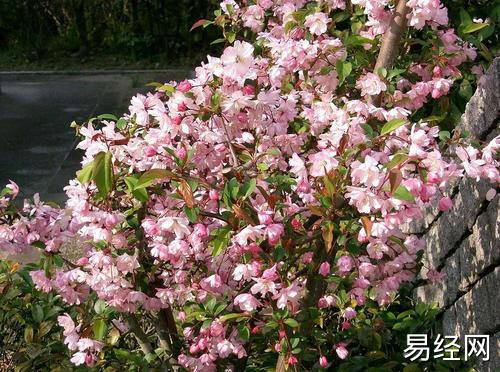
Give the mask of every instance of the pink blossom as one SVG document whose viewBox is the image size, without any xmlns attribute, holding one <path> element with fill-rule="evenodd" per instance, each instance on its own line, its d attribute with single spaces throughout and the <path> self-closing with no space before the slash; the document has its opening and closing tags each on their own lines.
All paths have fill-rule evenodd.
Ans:
<svg viewBox="0 0 500 372">
<path fill-rule="evenodd" d="M 192 87 L 191 83 L 187 80 L 182 80 L 177 86 L 177 90 L 184 93 L 188 92 Z"/>
<path fill-rule="evenodd" d="M 235 305 L 239 306 L 241 310 L 246 311 L 254 311 L 257 307 L 261 306 L 260 302 L 253 296 L 249 294 L 244 293 L 239 295 L 235 297 L 234 301 L 233 301 Z"/>
<path fill-rule="evenodd" d="M 361 90 L 361 96 L 368 96 L 366 95 L 372 96 L 377 95 L 384 91 L 386 91 L 387 87 L 385 83 L 376 75 L 373 73 L 369 72 L 358 80 L 356 84 L 356 88 Z"/>
<path fill-rule="evenodd" d="M 344 315 L 346 319 L 350 320 L 356 317 L 357 313 L 355 310 L 350 307 L 347 307 L 344 311 Z"/>
<path fill-rule="evenodd" d="M 331 20 L 326 13 L 318 12 L 313 14 L 306 16 L 304 26 L 309 28 L 311 33 L 319 36 L 327 31 L 328 24 Z"/>
<path fill-rule="evenodd" d="M 271 224 L 267 227 L 266 231 L 268 238 L 268 240 L 271 245 L 276 245 L 284 231 L 284 226 L 281 224 Z"/>
<path fill-rule="evenodd" d="M 125 253 L 124 253 L 117 258 L 117 269 L 126 274 L 134 272 L 135 270 L 136 269 L 140 267 L 140 265 L 136 256 L 131 256 Z"/>
<path fill-rule="evenodd" d="M 349 256 L 342 256 L 338 259 L 337 263 L 337 267 L 338 267 L 340 272 L 342 273 L 346 273 L 351 271 L 354 263 L 353 262 L 352 258 Z"/>
<path fill-rule="evenodd" d="M 323 262 L 320 266 L 319 270 L 319 274 L 323 276 L 328 276 L 330 272 L 330 264 L 327 262 Z"/>
<path fill-rule="evenodd" d="M 233 45 L 225 49 L 221 57 L 221 60 L 225 67 L 224 73 L 234 79 L 238 80 L 249 76 L 249 70 L 254 62 L 253 55 L 254 48 L 251 44 L 237 40 Z"/>
<path fill-rule="evenodd" d="M 15 199 L 19 192 L 19 187 L 14 181 L 10 180 L 9 179 L 9 184 L 6 185 L 6 188 L 10 190 L 10 192 L 12 199 Z"/>
<path fill-rule="evenodd" d="M 340 359 L 346 359 L 348 355 L 348 351 L 346 347 L 347 345 L 346 343 L 342 342 L 335 344 L 335 350 L 337 354 Z"/>
</svg>

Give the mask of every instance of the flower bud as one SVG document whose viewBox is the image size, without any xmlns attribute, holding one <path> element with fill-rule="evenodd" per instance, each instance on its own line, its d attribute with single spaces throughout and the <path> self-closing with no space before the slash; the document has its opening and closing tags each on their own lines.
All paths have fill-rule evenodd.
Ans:
<svg viewBox="0 0 500 372">
<path fill-rule="evenodd" d="M 255 90 L 254 86 L 246 84 L 243 88 L 243 93 L 246 95 L 253 95 L 255 94 Z"/>
<path fill-rule="evenodd" d="M 215 201 L 219 200 L 219 195 L 218 191 L 212 189 L 212 190 L 209 191 L 209 199 L 213 201 Z"/>
<path fill-rule="evenodd" d="M 185 112 L 187 109 L 187 105 L 183 102 L 182 102 L 177 106 L 177 110 L 180 112 Z"/>
<path fill-rule="evenodd" d="M 183 119 L 181 116 L 175 116 L 177 117 L 172 118 L 173 123 L 176 125 L 180 125 Z"/>
<path fill-rule="evenodd" d="M 180 82 L 177 87 L 177 90 L 183 93 L 185 93 L 189 91 L 192 87 L 191 83 L 189 81 L 185 80 L 184 80 Z"/>
<path fill-rule="evenodd" d="M 328 366 L 328 362 L 326 357 L 325 356 L 321 356 L 319 359 L 319 363 L 322 368 L 326 368 Z"/>
<path fill-rule="evenodd" d="M 156 155 L 157 153 L 155 148 L 151 146 L 148 146 L 145 150 L 145 155 L 148 157 L 152 157 Z"/>
<path fill-rule="evenodd" d="M 301 222 L 297 219 L 295 218 L 293 219 L 292 219 L 291 223 L 292 227 L 296 230 L 300 229 L 302 226 Z"/>
<path fill-rule="evenodd" d="M 451 199 L 448 197 L 444 197 L 440 199 L 438 205 L 440 211 L 446 211 L 452 208 L 453 204 Z"/>
<path fill-rule="evenodd" d="M 329 275 L 330 271 L 330 264 L 327 262 L 323 262 L 320 266 L 319 270 L 319 274 L 323 276 L 325 276 Z"/>
<path fill-rule="evenodd" d="M 187 153 L 184 147 L 180 147 L 176 149 L 175 154 L 178 158 L 183 159 L 186 157 Z"/>
</svg>

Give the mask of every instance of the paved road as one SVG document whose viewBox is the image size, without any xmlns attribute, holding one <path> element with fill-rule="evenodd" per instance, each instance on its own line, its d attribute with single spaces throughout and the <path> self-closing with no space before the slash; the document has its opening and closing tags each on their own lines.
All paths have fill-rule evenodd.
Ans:
<svg viewBox="0 0 500 372">
<path fill-rule="evenodd" d="M 26 196 L 39 192 L 44 200 L 62 202 L 66 199 L 62 189 L 80 168 L 81 152 L 75 149 L 75 139 L 74 130 L 68 126 L 74 120 L 81 123 L 94 116 L 105 113 L 119 115 L 127 110 L 129 98 L 137 92 L 148 90 L 143 86 L 149 81 L 167 81 L 183 78 L 188 73 L 181 71 L 171 73 L 167 76 L 155 74 L 132 74 L 120 75 L 116 74 L 82 75 L 1 75 L 0 114 L 0 188 L 11 179 L 18 183 Z"/>
</svg>

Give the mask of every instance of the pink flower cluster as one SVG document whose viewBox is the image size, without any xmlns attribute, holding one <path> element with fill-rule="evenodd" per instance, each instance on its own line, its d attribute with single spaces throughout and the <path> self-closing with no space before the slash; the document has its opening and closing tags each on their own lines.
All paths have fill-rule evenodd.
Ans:
<svg viewBox="0 0 500 372">
<path fill-rule="evenodd" d="M 76 351 L 71 358 L 71 362 L 78 366 L 84 364 L 88 366 L 93 366 L 97 360 L 97 354 L 103 349 L 104 343 L 84 337 L 80 337 L 79 333 L 81 328 L 81 325 L 76 326 L 73 320 L 67 313 L 58 317 L 58 324 L 63 328 L 64 344 L 67 345 L 68 349 L 72 351 Z"/>
<path fill-rule="evenodd" d="M 0 249 L 20 253 L 36 242 L 43 242 L 47 254 L 56 254 L 68 239 L 77 239 L 81 253 L 77 261 L 49 272 L 35 271 L 30 274 L 40 291 L 57 291 L 68 304 L 85 303 L 91 292 L 114 309 L 126 313 L 145 312 L 156 314 L 163 309 L 173 309 L 181 322 L 183 347 L 177 362 L 191 371 L 216 371 L 217 360 L 247 356 L 246 342 L 232 322 L 223 320 L 224 314 L 241 315 L 256 334 L 276 309 L 285 310 L 293 317 L 300 313 L 311 271 L 323 281 L 333 277 L 353 279 L 347 292 L 348 301 L 339 301 L 337 284 L 332 281 L 316 302 L 320 311 L 331 311 L 346 331 L 368 299 L 386 305 L 394 299 L 401 284 L 414 279 L 418 252 L 425 248 L 422 240 L 399 229 L 405 223 L 421 217 L 426 204 L 439 204 L 441 211 L 452 207 L 446 193 L 448 183 L 463 175 L 499 184 L 499 136 L 480 150 L 457 138 L 442 152 L 438 128 L 424 121 L 410 122 L 410 115 L 432 100 L 448 94 L 459 72 L 458 65 L 475 56 L 472 48 L 460 41 L 451 29 L 437 31 L 444 44 L 436 58 L 413 62 L 408 70 L 394 81 L 364 67 L 357 70 L 346 94 L 335 65 L 348 60 L 348 48 L 328 30 L 333 27 L 331 13 L 346 8 L 343 0 L 317 1 L 318 9 L 305 8 L 305 0 L 239 2 L 226 0 L 220 5 L 226 20 L 257 32 L 257 44 L 237 40 L 225 49 L 220 58 L 211 56 L 195 70 L 195 78 L 163 85 L 154 93 L 133 97 L 123 126 L 104 119 L 99 127 L 90 123 L 78 129 L 82 139 L 78 147 L 86 152 L 81 165 L 90 165 L 102 152 L 110 153 L 114 179 L 112 191 L 104 198 L 98 197 L 99 185 L 74 179 L 65 189 L 68 199 L 65 208 L 58 209 L 39 202 L 26 203 L 15 217 L 0 225 Z M 78 336 L 79 329 L 67 315 L 59 319 L 75 364 L 93 365 L 102 343 Z M 418 30 L 426 25 L 436 28 L 446 23 L 446 11 L 438 0 L 410 0 L 410 24 Z M 369 20 L 359 34 L 372 39 L 386 31 L 391 11 L 386 1 L 351 0 L 364 8 Z M 213 300 L 224 305 L 221 312 L 201 328 L 185 320 L 190 308 Z M 337 224 L 348 240 L 361 247 L 356 255 L 344 244 L 328 240 L 328 223 Z M 337 256 L 316 262 L 313 240 L 335 245 Z M 10 193 L 0 199 L 0 218 L 18 191 L 11 182 Z M 172 171 L 135 188 L 146 171 Z M 332 351 L 341 359 L 349 357 L 348 343 L 338 342 Z M 380 135 L 383 124 L 400 119 L 400 126 Z M 369 96 L 381 94 L 380 108 L 369 102 Z M 280 328 L 277 339 L 286 339 L 286 329 Z M 326 368 L 329 359 L 321 355 L 319 364 Z M 297 363 L 297 357 L 288 354 L 289 364 Z M 301 19 L 296 17 L 298 11 L 310 12 Z"/>
</svg>

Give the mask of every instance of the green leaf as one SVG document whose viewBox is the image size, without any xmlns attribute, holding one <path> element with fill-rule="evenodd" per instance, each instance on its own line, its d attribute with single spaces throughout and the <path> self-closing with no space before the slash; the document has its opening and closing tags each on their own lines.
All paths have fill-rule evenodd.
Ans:
<svg viewBox="0 0 500 372">
<path fill-rule="evenodd" d="M 288 34 L 291 30 L 297 26 L 297 23 L 293 21 L 290 21 L 285 24 L 285 29 L 284 27 L 285 34 Z"/>
<path fill-rule="evenodd" d="M 106 334 L 107 330 L 107 326 L 106 322 L 102 319 L 98 319 L 94 321 L 93 325 L 93 329 L 94 335 L 97 340 L 102 340 Z"/>
<path fill-rule="evenodd" d="M 233 177 L 229 182 L 227 182 L 224 188 L 223 197 L 224 202 L 230 207 L 232 207 L 232 201 L 237 199 L 237 198 L 239 191 L 240 186 L 236 178 Z"/>
<path fill-rule="evenodd" d="M 160 169 L 152 169 L 150 170 L 145 172 L 139 179 L 135 187 L 136 188 L 145 188 L 151 185 L 155 181 L 159 179 L 170 178 L 176 177 L 174 173 L 168 170 Z"/>
<path fill-rule="evenodd" d="M 243 313 L 230 313 L 220 317 L 219 320 L 222 322 L 224 322 L 228 320 L 241 318 L 243 317 L 247 317 L 247 315 Z"/>
<path fill-rule="evenodd" d="M 289 318 L 287 319 L 286 319 L 284 323 L 293 328 L 298 328 L 299 326 L 299 324 L 295 319 Z"/>
<path fill-rule="evenodd" d="M 213 231 L 212 234 L 216 236 L 214 238 L 211 242 L 212 247 L 213 245 L 212 255 L 215 257 L 219 255 L 227 247 L 230 237 L 230 233 L 231 231 L 229 227 L 222 227 Z"/>
<path fill-rule="evenodd" d="M 33 342 L 33 338 L 34 332 L 32 327 L 30 326 L 28 326 L 24 331 L 24 339 L 27 344 L 29 344 Z"/>
<path fill-rule="evenodd" d="M 360 35 L 352 35 L 347 37 L 344 43 L 347 46 L 361 46 L 365 44 L 368 44 L 373 45 L 375 41 L 374 40 L 359 36 Z"/>
<path fill-rule="evenodd" d="M 468 12 L 463 8 L 461 8 L 460 11 L 460 20 L 462 25 L 468 25 L 472 23 L 472 20 Z"/>
<path fill-rule="evenodd" d="M 109 194 L 112 189 L 113 185 L 112 155 L 110 151 L 106 152 L 100 152 L 95 156 L 94 161 L 92 172 L 92 177 L 97 186 L 99 191 L 97 195 L 100 198 L 105 198 Z"/>
<path fill-rule="evenodd" d="M 120 118 L 116 123 L 116 128 L 120 130 L 122 130 L 127 126 L 128 122 L 124 118 Z"/>
<path fill-rule="evenodd" d="M 130 193 L 139 201 L 144 203 L 149 199 L 149 195 L 147 190 L 143 187 L 136 188 L 139 179 L 135 176 L 128 176 L 124 178 L 124 179 Z"/>
<path fill-rule="evenodd" d="M 468 100 L 472 97 L 473 93 L 472 87 L 470 83 L 467 79 L 463 79 L 462 83 L 460 84 L 459 91 L 459 95 L 463 97 L 464 99 Z"/>
<path fill-rule="evenodd" d="M 96 313 L 97 314 L 103 314 L 107 307 L 106 303 L 102 300 L 100 300 L 100 299 L 96 301 L 94 305 L 94 310 Z"/>
<path fill-rule="evenodd" d="M 45 321 L 41 323 L 39 328 L 38 331 L 38 337 L 42 338 L 44 336 L 49 333 L 52 328 L 54 324 L 54 322 L 49 321 Z"/>
<path fill-rule="evenodd" d="M 217 39 L 210 43 L 210 45 L 214 45 L 216 44 L 223 43 L 227 40 L 224 38 L 220 38 L 218 39 Z"/>
<path fill-rule="evenodd" d="M 228 41 L 228 42 L 232 44 L 235 41 L 236 35 L 234 32 L 226 32 L 226 38 Z"/>
<path fill-rule="evenodd" d="M 44 317 L 44 313 L 43 308 L 38 304 L 36 304 L 32 306 L 31 310 L 33 319 L 36 323 L 40 323 L 43 321 Z"/>
<path fill-rule="evenodd" d="M 239 337 L 245 341 L 248 341 L 250 338 L 250 329 L 245 325 L 244 324 L 240 324 L 237 328 Z"/>
<path fill-rule="evenodd" d="M 164 83 L 156 82 L 150 82 L 144 85 L 147 87 L 153 87 L 157 88 L 162 86 L 163 84 Z"/>
<path fill-rule="evenodd" d="M 84 166 L 81 170 L 76 173 L 78 181 L 83 185 L 88 183 L 90 182 L 92 178 L 92 173 L 94 164 L 94 160 Z"/>
<path fill-rule="evenodd" d="M 199 212 L 197 207 L 190 208 L 186 206 L 184 206 L 183 210 L 190 222 L 195 223 L 197 222 L 198 218 Z"/>
<path fill-rule="evenodd" d="M 392 196 L 393 197 L 400 200 L 411 202 L 415 202 L 415 198 L 407 188 L 402 185 L 400 185 L 394 192 Z"/>
<path fill-rule="evenodd" d="M 111 120 L 116 122 L 118 119 L 115 115 L 111 114 L 103 114 L 96 117 L 100 120 Z"/>
<path fill-rule="evenodd" d="M 409 122 L 405 119 L 400 119 L 402 118 L 398 119 L 394 119 L 388 122 L 382 127 L 380 135 L 384 135 L 393 131 L 405 124 Z"/>
<path fill-rule="evenodd" d="M 281 151 L 277 148 L 270 148 L 265 152 L 269 155 L 274 156 L 279 156 L 281 155 Z"/>
<path fill-rule="evenodd" d="M 448 131 L 440 131 L 439 134 L 439 139 L 442 141 L 446 141 L 450 139 L 451 137 L 451 133 Z"/>
<path fill-rule="evenodd" d="M 397 68 L 389 71 L 387 75 L 387 80 L 390 80 L 395 77 L 401 74 L 407 70 L 405 69 L 397 69 Z"/>
<path fill-rule="evenodd" d="M 269 169 L 269 167 L 266 163 L 260 162 L 262 163 L 257 163 L 257 169 L 260 171 L 265 171 Z"/>
<path fill-rule="evenodd" d="M 402 163 L 408 159 L 408 155 L 403 153 L 396 153 L 392 158 L 386 165 L 386 167 L 389 171 L 390 170 L 398 165 Z"/>
<path fill-rule="evenodd" d="M 489 26 L 489 24 L 485 23 L 473 23 L 468 25 L 467 25 L 462 29 L 462 33 L 466 34 L 475 32 L 480 30 L 484 28 Z"/>
<path fill-rule="evenodd" d="M 245 182 L 241 189 L 239 190 L 239 194 L 245 199 L 251 195 L 254 191 L 256 187 L 257 182 L 256 179 L 253 178 Z"/>
<path fill-rule="evenodd" d="M 139 201 L 144 203 L 148 201 L 149 199 L 148 191 L 144 188 L 137 188 L 132 191 L 132 195 Z"/>
<path fill-rule="evenodd" d="M 369 124 L 360 124 L 360 125 L 364 130 L 366 135 L 370 138 L 374 138 L 376 135 L 376 134 L 373 129 Z"/>
<path fill-rule="evenodd" d="M 169 84 L 163 84 L 163 85 L 157 88 L 157 90 L 162 91 L 169 93 L 174 93 L 175 91 L 175 87 L 173 85 Z"/>
<path fill-rule="evenodd" d="M 338 76 L 339 82 L 339 86 L 341 86 L 345 80 L 347 76 L 349 76 L 352 71 L 352 64 L 349 62 L 338 60 L 336 62 L 336 69 Z"/>
</svg>

